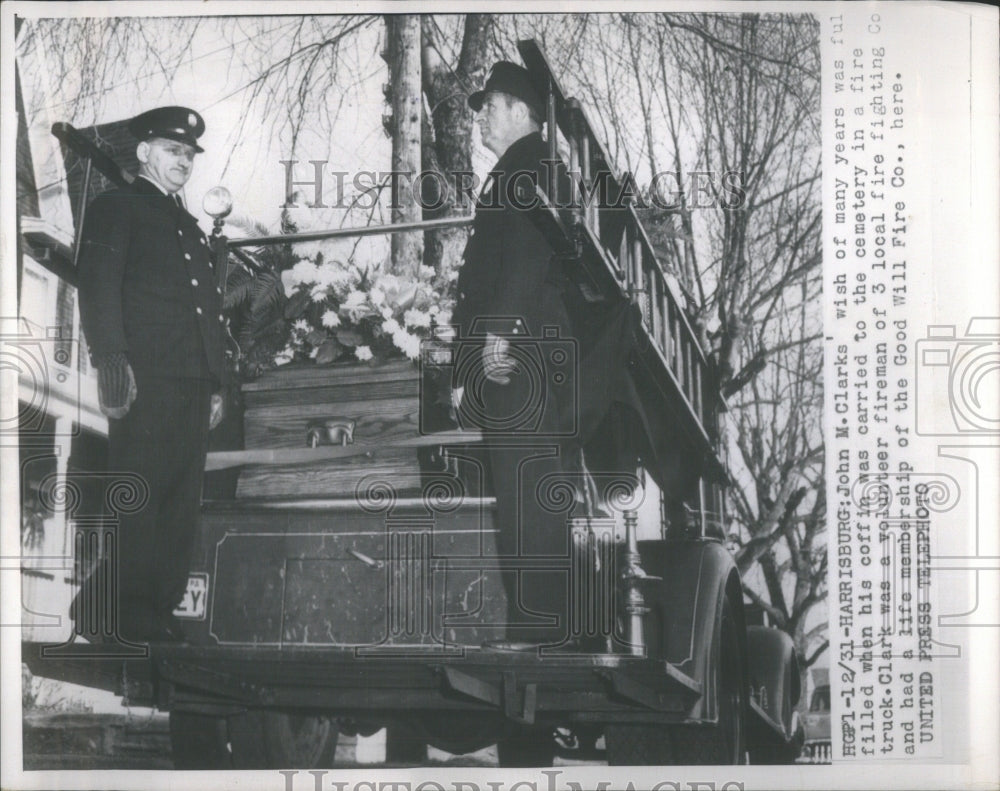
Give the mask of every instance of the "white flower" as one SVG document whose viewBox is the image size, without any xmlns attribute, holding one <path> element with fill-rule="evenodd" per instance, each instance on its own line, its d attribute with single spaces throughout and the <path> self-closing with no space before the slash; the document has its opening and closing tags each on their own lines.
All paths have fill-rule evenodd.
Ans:
<svg viewBox="0 0 1000 791">
<path fill-rule="evenodd" d="M 317 241 L 312 241 L 310 242 L 301 242 L 297 245 L 296 250 L 297 254 L 307 259 L 315 259 L 317 255 L 321 250 L 321 242 Z"/>
<path fill-rule="evenodd" d="M 361 318 L 372 315 L 374 311 L 369 304 L 367 295 L 363 292 L 358 290 L 352 290 L 344 299 L 341 303 L 339 310 L 342 316 L 347 316 L 353 322 L 358 322 Z"/>
<path fill-rule="evenodd" d="M 386 296 L 384 292 L 378 287 L 371 288 L 370 295 L 372 304 L 377 307 L 385 304 Z"/>
<path fill-rule="evenodd" d="M 319 351 L 319 347 L 317 346 L 311 349 L 309 353 L 309 357 L 314 360 L 317 356 Z"/>
<path fill-rule="evenodd" d="M 317 273 L 317 282 L 323 285 L 336 287 L 345 284 L 349 280 L 349 275 L 340 263 L 336 262 L 328 262 L 319 267 Z"/>
<path fill-rule="evenodd" d="M 325 300 L 327 296 L 327 290 L 328 286 L 320 283 L 312 287 L 311 294 L 310 294 L 312 302 L 321 302 Z"/>
<path fill-rule="evenodd" d="M 401 329 L 400 331 L 393 334 L 393 342 L 408 358 L 413 359 L 418 358 L 420 354 L 421 340 L 420 338 Z"/>
<path fill-rule="evenodd" d="M 299 285 L 293 274 L 292 270 L 287 270 L 281 273 L 281 279 L 284 291 L 286 297 L 291 297 Z"/>
<path fill-rule="evenodd" d="M 390 272 L 380 273 L 377 282 L 377 287 L 386 292 L 393 292 L 399 288 L 400 278 L 396 275 Z"/>
<path fill-rule="evenodd" d="M 447 325 L 451 324 L 452 318 L 452 310 L 446 307 L 444 308 L 440 308 L 435 318 L 436 324 L 441 325 Z"/>
<path fill-rule="evenodd" d="M 390 304 L 397 309 L 404 307 L 410 307 L 416 299 L 418 292 L 418 285 L 411 283 L 401 283 L 399 287 L 391 292 L 387 291 L 387 298 Z"/>
<path fill-rule="evenodd" d="M 276 365 L 282 365 L 292 361 L 294 354 L 293 350 L 289 347 L 286 347 L 275 356 L 274 361 Z"/>
<path fill-rule="evenodd" d="M 370 348 L 365 345 L 355 347 L 354 352 L 355 357 L 360 361 L 367 361 L 373 359 L 373 354 Z"/>
<path fill-rule="evenodd" d="M 351 290 L 341 305 L 341 308 L 349 311 L 358 309 L 366 302 L 367 298 L 365 294 L 358 290 Z"/>
<path fill-rule="evenodd" d="M 429 266 L 423 265 L 418 266 L 418 273 L 420 278 L 425 280 L 429 280 L 433 278 L 435 274 L 434 268 Z"/>
<path fill-rule="evenodd" d="M 300 319 L 295 321 L 293 325 L 293 331 L 297 333 L 305 334 L 310 332 L 310 327 L 308 323 L 305 319 Z"/>
<path fill-rule="evenodd" d="M 302 260 L 297 263 L 289 270 L 291 278 L 294 284 L 311 284 L 316 282 L 319 276 L 317 267 L 312 261 L 306 260 Z"/>
<path fill-rule="evenodd" d="M 431 322 L 431 317 L 429 313 L 414 308 L 406 311 L 404 315 L 404 324 L 409 327 L 424 328 L 429 327 Z"/>
<path fill-rule="evenodd" d="M 324 327 L 330 328 L 334 328 L 340 325 L 340 319 L 337 313 L 332 310 L 327 310 L 321 318 L 321 322 Z"/>
<path fill-rule="evenodd" d="M 381 316 L 386 320 L 392 319 L 393 315 L 392 308 L 386 306 L 381 309 Z"/>
<path fill-rule="evenodd" d="M 386 333 L 394 335 L 402 330 L 399 324 L 395 319 L 390 317 L 384 320 L 383 325 L 383 329 Z"/>
</svg>

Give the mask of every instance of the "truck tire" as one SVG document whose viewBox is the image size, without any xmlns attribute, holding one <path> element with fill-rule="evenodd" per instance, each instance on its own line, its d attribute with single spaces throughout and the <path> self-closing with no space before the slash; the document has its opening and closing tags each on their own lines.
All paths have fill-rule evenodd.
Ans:
<svg viewBox="0 0 1000 791">
<path fill-rule="evenodd" d="M 427 749 L 426 742 L 414 728 L 399 724 L 389 724 L 386 729 L 386 762 L 391 764 L 422 765 L 426 763 L 427 755 Z"/>
<path fill-rule="evenodd" d="M 653 724 L 623 724 L 608 725 L 605 730 L 605 746 L 608 765 L 615 766 L 670 765 L 676 763 L 668 726 Z"/>
<path fill-rule="evenodd" d="M 263 742 L 268 759 L 269 768 L 328 768 L 334 765 L 339 734 L 335 720 L 326 716 L 269 711 L 264 711 L 262 719 Z"/>
<path fill-rule="evenodd" d="M 512 728 L 497 742 L 498 765 L 503 768 L 535 768 L 552 766 L 555 755 L 555 745 L 552 729 L 547 727 L 528 726 Z"/>
<path fill-rule="evenodd" d="M 723 603 L 721 624 L 713 650 L 714 664 L 718 671 L 717 690 L 719 714 L 718 724 L 708 726 L 670 726 L 670 741 L 684 764 L 697 765 L 727 765 L 746 763 L 747 745 L 746 720 L 747 695 L 744 683 L 745 658 L 741 649 L 737 626 L 728 597 Z"/>
<path fill-rule="evenodd" d="M 227 769 L 232 768 L 232 758 L 228 745 L 229 740 L 227 723 L 225 717 L 180 711 L 171 711 L 169 715 L 169 727 L 172 757 L 175 770 L 190 770 Z"/>
<path fill-rule="evenodd" d="M 233 769 L 327 768 L 333 767 L 339 734 L 335 719 L 319 715 L 254 709 L 228 717 L 228 725 Z"/>
</svg>

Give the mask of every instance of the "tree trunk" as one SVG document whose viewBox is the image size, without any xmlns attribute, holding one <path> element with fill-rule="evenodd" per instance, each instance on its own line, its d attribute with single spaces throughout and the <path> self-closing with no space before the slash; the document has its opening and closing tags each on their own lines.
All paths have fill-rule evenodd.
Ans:
<svg viewBox="0 0 1000 791">
<path fill-rule="evenodd" d="M 434 19 L 426 14 L 422 20 L 423 44 L 424 89 L 429 109 L 424 129 L 423 162 L 425 170 L 438 172 L 442 177 L 432 183 L 447 188 L 441 196 L 441 206 L 424 212 L 427 219 L 470 213 L 478 192 L 468 180 L 458 184 L 456 174 L 471 172 L 473 114 L 467 104 L 468 94 L 482 86 L 486 70 L 489 46 L 488 36 L 493 16 L 488 14 L 468 14 L 465 19 L 462 44 L 457 64 L 450 64 L 442 60 L 440 35 Z M 460 266 L 466 233 L 462 228 L 427 232 L 423 263 L 443 273 Z"/>
<path fill-rule="evenodd" d="M 421 58 L 421 28 L 419 15 L 392 14 L 386 16 L 387 47 L 386 53 L 389 69 L 389 97 L 392 114 L 392 171 L 403 175 L 397 177 L 399 187 L 392 199 L 391 221 L 395 224 L 422 220 L 421 203 L 416 199 L 411 186 L 416 180 L 421 168 L 422 73 Z M 394 273 L 415 276 L 423 256 L 423 238 L 420 232 L 392 235 L 391 269 Z"/>
</svg>

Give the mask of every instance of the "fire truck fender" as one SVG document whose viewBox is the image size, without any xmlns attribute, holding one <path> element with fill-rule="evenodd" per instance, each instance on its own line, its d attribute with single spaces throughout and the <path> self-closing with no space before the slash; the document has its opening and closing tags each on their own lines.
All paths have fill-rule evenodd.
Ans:
<svg viewBox="0 0 1000 791">
<path fill-rule="evenodd" d="M 790 735 L 792 711 L 800 696 L 799 666 L 793 641 L 788 634 L 777 629 L 761 626 L 750 626 L 747 630 L 749 675 L 752 697 L 770 717 L 784 727 L 786 735 Z"/>
<path fill-rule="evenodd" d="M 660 656 L 702 685 L 703 694 L 688 715 L 693 719 L 714 722 L 718 716 L 718 702 L 715 688 L 718 675 L 713 647 L 720 639 L 724 603 L 728 600 L 742 655 L 740 665 L 743 669 L 744 701 L 748 690 L 746 629 L 740 576 L 731 556 L 720 542 L 708 540 L 652 541 L 639 544 L 643 568 L 647 574 L 663 578 L 646 585 L 646 605 L 650 607 L 648 644 L 652 656 Z"/>
<path fill-rule="evenodd" d="M 798 658 L 792 638 L 786 633 L 775 628 L 760 626 L 749 626 L 747 630 L 750 697 L 756 710 L 748 723 L 749 747 L 753 763 L 787 763 L 793 761 L 801 751 L 804 733 L 796 715 L 795 706 L 799 700 L 801 692 Z"/>
</svg>

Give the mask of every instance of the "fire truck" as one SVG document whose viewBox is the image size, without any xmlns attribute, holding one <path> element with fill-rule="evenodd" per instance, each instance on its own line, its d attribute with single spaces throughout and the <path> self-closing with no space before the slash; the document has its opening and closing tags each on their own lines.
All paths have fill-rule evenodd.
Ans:
<svg viewBox="0 0 1000 791">
<path fill-rule="evenodd" d="M 600 324 L 618 316 L 622 323 L 620 356 L 634 400 L 643 406 L 644 454 L 606 486 L 598 473 L 587 483 L 602 507 L 567 497 L 568 554 L 546 563 L 566 580 L 571 599 L 563 644 L 541 646 L 504 641 L 505 593 L 499 575 L 518 562 L 496 556 L 494 502 L 482 472 L 482 435 L 450 425 L 427 394 L 448 357 L 435 345 L 415 364 L 280 366 L 243 385 L 235 443 L 209 454 L 201 533 L 185 602 L 178 612 L 186 628 L 184 643 L 137 645 L 119 637 L 110 618 L 98 640 L 88 640 L 84 622 L 65 643 L 24 642 L 22 658 L 35 674 L 96 686 L 168 712 L 176 768 L 331 767 L 339 735 L 387 731 L 387 761 L 420 764 L 428 746 L 463 754 L 495 743 L 501 766 L 546 766 L 558 755 L 604 759 L 611 765 L 791 763 L 802 749 L 795 714 L 800 676 L 793 642 L 783 631 L 748 623 L 740 574 L 725 541 L 724 492 L 728 477 L 719 437 L 725 407 L 708 359 L 632 205 L 548 205 L 555 185 L 541 185 L 539 218 Z M 537 44 L 523 40 L 519 52 L 546 104 L 549 151 L 584 188 L 604 179 L 614 195 L 623 188 L 581 105 L 565 94 Z M 326 239 L 467 225 L 467 217 L 411 224 L 237 239 L 222 234 L 228 202 L 216 192 L 205 209 L 217 217 L 212 242 L 221 288 L 231 266 L 255 267 L 254 249 Z M 76 548 L 83 567 L 114 551 L 114 513 L 99 520 L 76 520 Z M 59 140 L 112 183 L 129 178 L 109 156 L 69 125 L 56 124 Z"/>
</svg>

